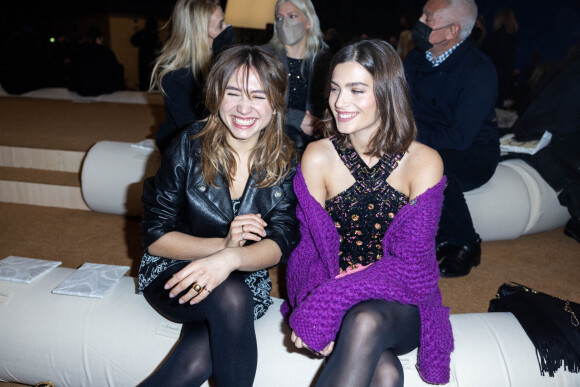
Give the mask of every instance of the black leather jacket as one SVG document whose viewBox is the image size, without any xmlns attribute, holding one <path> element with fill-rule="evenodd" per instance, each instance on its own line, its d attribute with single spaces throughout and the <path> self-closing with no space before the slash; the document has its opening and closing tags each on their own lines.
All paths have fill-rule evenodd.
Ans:
<svg viewBox="0 0 580 387">
<path fill-rule="evenodd" d="M 142 243 L 143 248 L 146 252 L 148 247 L 163 235 L 171 231 L 178 231 L 199 237 L 226 237 L 230 224 L 234 217 L 227 181 L 219 175 L 215 182 L 220 188 L 205 184 L 199 169 L 199 162 L 201 155 L 199 139 L 191 140 L 191 136 L 201 130 L 203 123 L 197 123 L 192 125 L 178 136 L 165 153 L 160 168 L 154 177 L 146 179 L 143 192 L 144 213 L 141 225 Z M 259 213 L 266 222 L 267 238 L 277 243 L 282 252 L 281 260 L 285 261 L 299 240 L 299 230 L 295 210 L 297 201 L 293 189 L 293 179 L 296 169 L 293 165 L 291 172 L 275 186 L 263 188 L 253 187 L 254 179 L 250 178 L 241 199 L 238 214 Z"/>
</svg>

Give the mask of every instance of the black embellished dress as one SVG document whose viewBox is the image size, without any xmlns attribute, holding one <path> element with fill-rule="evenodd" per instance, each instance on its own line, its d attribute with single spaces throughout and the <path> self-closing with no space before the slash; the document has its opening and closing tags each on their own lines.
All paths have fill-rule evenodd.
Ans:
<svg viewBox="0 0 580 387">
<path fill-rule="evenodd" d="M 339 262 L 340 268 L 339 276 L 363 269 L 383 257 L 382 240 L 388 227 L 397 213 L 408 201 L 408 197 L 388 184 L 387 180 L 391 173 L 397 166 L 404 154 L 385 155 L 372 167 L 368 167 L 359 155 L 354 149 L 340 146 L 337 138 L 333 136 L 330 139 L 343 162 L 355 179 L 354 184 L 336 196 L 326 201 L 325 208 L 333 220 L 340 238 Z"/>
</svg>

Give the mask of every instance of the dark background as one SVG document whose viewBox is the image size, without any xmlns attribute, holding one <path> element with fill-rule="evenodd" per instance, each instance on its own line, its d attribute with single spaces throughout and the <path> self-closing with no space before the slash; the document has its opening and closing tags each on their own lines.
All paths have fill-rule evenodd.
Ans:
<svg viewBox="0 0 580 387">
<path fill-rule="evenodd" d="M 540 55 L 540 63 L 559 60 L 563 58 L 569 46 L 580 42 L 580 0 L 478 0 L 479 12 L 484 15 L 488 31 L 492 31 L 493 13 L 503 7 L 513 8 L 519 24 L 519 44 L 516 61 L 516 67 L 522 67 L 534 52 Z M 0 18 L 0 43 L 4 43 L 13 31 L 23 25 L 31 26 L 47 39 L 59 29 L 71 33 L 82 34 L 75 30 L 74 19 L 95 14 L 105 14 L 154 15 L 160 19 L 167 19 L 176 0 L 35 0 L 23 1 L 19 0 L 10 2 L 4 0 Z M 345 42 L 364 33 L 371 37 L 377 37 L 388 39 L 390 35 L 397 35 L 399 30 L 399 17 L 404 14 L 412 21 L 416 20 L 420 15 L 424 0 L 314 0 L 314 4 L 324 30 L 330 27 L 337 28 Z M 228 0 L 221 0 L 224 9 Z M 9 54 L 2 50 L 2 55 Z"/>
</svg>

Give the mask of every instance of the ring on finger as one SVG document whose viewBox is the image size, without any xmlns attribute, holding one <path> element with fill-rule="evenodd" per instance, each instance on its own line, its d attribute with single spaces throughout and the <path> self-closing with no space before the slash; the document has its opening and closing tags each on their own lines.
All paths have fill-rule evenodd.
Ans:
<svg viewBox="0 0 580 387">
<path fill-rule="evenodd" d="M 201 292 L 202 288 L 199 284 L 196 283 L 193 288 L 193 290 L 197 292 L 197 293 Z"/>
<path fill-rule="evenodd" d="M 242 240 L 244 240 L 244 232 L 242 232 L 241 237 Z"/>
<path fill-rule="evenodd" d="M 212 293 L 210 292 L 212 291 L 206 288 L 203 289 L 208 293 Z"/>
</svg>

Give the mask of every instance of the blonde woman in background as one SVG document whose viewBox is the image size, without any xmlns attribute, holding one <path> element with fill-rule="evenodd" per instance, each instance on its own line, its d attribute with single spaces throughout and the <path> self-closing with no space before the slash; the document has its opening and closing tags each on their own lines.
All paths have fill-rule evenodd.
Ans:
<svg viewBox="0 0 580 387">
<path fill-rule="evenodd" d="M 162 91 L 165 104 L 165 120 L 160 126 L 155 140 L 162 154 L 170 144 L 172 139 L 182 130 L 195 121 L 205 118 L 207 114 L 203 101 L 203 91 L 204 81 L 209 72 L 213 54 L 217 53 L 236 42 L 235 32 L 232 27 L 225 24 L 223 11 L 218 0 L 178 0 L 174 8 L 172 16 L 165 27 L 170 29 L 170 36 L 160 52 L 153 69 L 150 90 L 158 89 Z"/>
<path fill-rule="evenodd" d="M 320 23 L 311 0 L 278 0 L 275 9 L 275 22 L 273 36 L 268 45 L 285 66 L 289 79 L 289 90 L 286 98 L 288 110 L 286 131 L 299 150 L 303 150 L 310 141 L 322 131 L 323 127 L 321 120 L 327 105 L 324 91 L 328 67 L 331 57 L 326 44 L 323 39 Z"/>
</svg>

